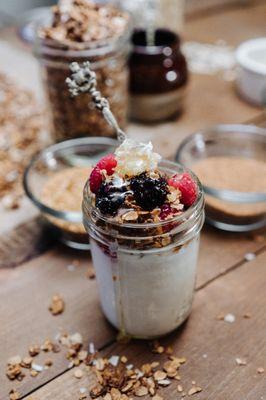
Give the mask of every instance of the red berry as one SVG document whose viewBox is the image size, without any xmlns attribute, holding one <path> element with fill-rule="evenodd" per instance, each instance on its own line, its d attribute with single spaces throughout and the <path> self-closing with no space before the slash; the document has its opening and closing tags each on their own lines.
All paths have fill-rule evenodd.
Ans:
<svg viewBox="0 0 266 400">
<path fill-rule="evenodd" d="M 161 220 L 165 220 L 172 212 L 172 210 L 169 204 L 163 204 L 161 208 L 161 211 L 159 216 Z"/>
<path fill-rule="evenodd" d="M 117 165 L 117 161 L 115 158 L 114 154 L 108 154 L 99 161 L 96 166 L 101 170 L 106 170 L 108 175 L 112 175 L 114 172 L 114 170 Z"/>
<path fill-rule="evenodd" d="M 197 197 L 197 188 L 196 184 L 192 178 L 188 173 L 183 173 L 185 174 L 175 175 L 171 178 L 168 180 L 168 184 L 180 190 L 181 194 L 181 203 L 182 203 L 187 207 L 191 206 L 195 201 Z"/>
<path fill-rule="evenodd" d="M 96 166 L 92 171 L 89 179 L 90 189 L 92 193 L 97 193 L 102 183 L 103 179 L 102 173 L 98 166 Z"/>
</svg>

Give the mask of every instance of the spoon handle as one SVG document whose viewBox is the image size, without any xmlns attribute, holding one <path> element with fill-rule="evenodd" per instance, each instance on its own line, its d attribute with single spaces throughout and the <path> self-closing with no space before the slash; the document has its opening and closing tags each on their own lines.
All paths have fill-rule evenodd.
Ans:
<svg viewBox="0 0 266 400">
<path fill-rule="evenodd" d="M 90 66 L 90 62 L 86 61 L 81 66 L 76 62 L 71 63 L 70 66 L 71 76 L 66 79 L 69 91 L 72 96 L 77 96 L 81 93 L 89 93 L 96 108 L 101 111 L 103 116 L 109 125 L 113 128 L 116 133 L 118 141 L 121 142 L 125 141 L 126 136 L 125 132 L 120 128 L 115 117 L 110 109 L 110 104 L 106 98 L 102 97 L 101 93 L 97 89 L 97 81 L 95 72 L 91 70 Z"/>
</svg>

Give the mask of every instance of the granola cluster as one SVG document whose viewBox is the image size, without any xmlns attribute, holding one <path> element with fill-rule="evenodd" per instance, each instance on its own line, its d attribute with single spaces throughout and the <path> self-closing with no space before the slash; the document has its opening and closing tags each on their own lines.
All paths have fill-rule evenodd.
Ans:
<svg viewBox="0 0 266 400">
<path fill-rule="evenodd" d="M 41 201 L 47 206 L 58 211 L 81 212 L 81 208 L 83 192 L 83 188 L 88 178 L 88 174 L 90 171 L 90 167 L 69 167 L 52 173 L 44 184 L 41 193 Z M 52 216 L 48 216 L 49 221 L 57 227 L 65 232 L 75 240 L 79 239 L 85 242 L 87 239 L 87 234 L 86 234 L 82 223 L 72 223 Z"/>
<path fill-rule="evenodd" d="M 38 364 L 36 361 L 40 353 L 58 353 L 65 349 L 65 357 L 68 361 L 68 368 L 73 370 L 74 377 L 79 380 L 86 374 L 93 374 L 93 378 L 90 387 L 86 387 L 80 388 L 80 393 L 79 400 L 87 399 L 120 400 L 132 400 L 133 396 L 139 397 L 148 396 L 154 400 L 163 400 L 162 390 L 177 381 L 177 390 L 183 397 L 187 394 L 190 396 L 203 390 L 192 380 L 192 386 L 186 393 L 180 383 L 181 379 L 179 372 L 181 367 L 186 361 L 186 357 L 177 357 L 173 355 L 173 350 L 172 346 L 164 347 L 157 340 L 150 344 L 152 353 L 158 354 L 162 357 L 160 361 L 154 361 L 150 363 L 146 363 L 138 367 L 131 364 L 126 356 L 112 355 L 108 358 L 100 356 L 93 343 L 89 343 L 88 350 L 84 349 L 83 339 L 80 333 L 71 334 L 58 334 L 55 340 L 46 339 L 42 345 L 31 345 L 28 350 L 28 355 L 22 358 L 18 355 L 10 358 L 7 363 L 6 375 L 11 380 L 16 380 L 20 381 L 26 376 L 26 372 L 29 371 L 29 376 L 34 377 L 53 366 L 53 362 L 52 357 L 45 360 L 44 364 Z M 9 396 L 10 400 L 16 400 L 20 398 L 20 393 L 15 389 L 11 389 Z"/>
<path fill-rule="evenodd" d="M 52 8 L 53 14 L 53 18 L 52 25 L 48 27 L 43 27 L 40 31 L 39 35 L 43 38 L 50 39 L 63 43 L 68 44 L 72 47 L 78 46 L 78 43 L 83 42 L 88 42 L 112 39 L 122 35 L 128 22 L 128 16 L 110 5 L 98 5 L 89 0 L 75 0 L 65 4 L 57 5 Z"/>
<path fill-rule="evenodd" d="M 172 349 L 168 348 L 172 352 L 166 353 L 168 358 L 162 363 L 155 361 L 151 363 L 144 363 L 140 368 L 136 368 L 133 364 L 129 364 L 126 356 L 111 356 L 109 359 L 105 358 L 97 358 L 92 363 L 91 369 L 95 374 L 97 381 L 96 385 L 92 387 L 89 394 L 92 399 L 97 399 L 102 398 L 105 400 L 131 400 L 134 396 L 139 397 L 148 396 L 154 400 L 163 400 L 162 396 L 157 392 L 170 385 L 175 381 L 180 381 L 179 369 L 181 365 L 185 363 L 187 359 L 173 356 Z M 154 347 L 154 352 L 161 354 L 164 352 L 164 347 L 156 343 L 158 348 Z M 198 385 L 194 393 L 199 392 L 202 390 Z M 182 386 L 178 385 L 179 389 Z"/>
<path fill-rule="evenodd" d="M 44 120 L 43 115 L 40 110 L 32 93 L 19 87 L 9 78 L 3 74 L 0 74 L 0 201 L 3 207 L 7 209 L 14 209 L 19 207 L 21 199 L 23 195 L 22 183 L 22 177 L 25 167 L 33 155 L 42 148 L 47 140 L 44 135 Z"/>
<path fill-rule="evenodd" d="M 41 66 L 43 70 L 44 84 L 50 104 L 50 109 L 52 132 L 55 141 L 84 136 L 104 136 L 115 137 L 113 130 L 108 125 L 95 107 L 90 95 L 85 93 L 73 99 L 67 89 L 66 79 L 69 75 L 69 64 L 75 61 L 79 62 L 90 61 L 97 76 L 98 89 L 109 102 L 113 113 L 121 127 L 125 128 L 127 120 L 128 85 L 127 57 L 129 40 L 128 23 L 128 16 L 110 5 L 97 5 L 93 2 L 82 0 L 76 0 L 71 2 L 53 7 L 53 20 L 51 26 L 42 27 L 39 31 L 39 46 L 36 52 L 41 61 Z"/>
</svg>

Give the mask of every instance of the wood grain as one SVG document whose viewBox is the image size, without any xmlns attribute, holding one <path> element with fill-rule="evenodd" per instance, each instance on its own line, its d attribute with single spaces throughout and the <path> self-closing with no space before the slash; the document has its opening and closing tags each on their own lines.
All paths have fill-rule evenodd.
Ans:
<svg viewBox="0 0 266 400">
<path fill-rule="evenodd" d="M 86 347 L 91 340 L 100 348 L 110 342 L 114 337 L 114 331 L 106 322 L 100 310 L 96 284 L 96 280 L 89 280 L 86 275 L 90 260 L 90 256 L 84 253 L 79 259 L 81 264 L 72 272 L 66 268 L 73 260 L 73 254 L 64 249 L 60 248 L 49 252 L 27 263 L 19 268 L 0 270 L 0 369 L 1 373 L 0 380 L 0 400 L 6 399 L 9 391 L 15 384 L 5 377 L 5 366 L 8 359 L 15 355 L 25 356 L 30 345 L 43 343 L 46 338 L 52 339 L 60 332 L 74 333 L 78 331 L 82 334 Z M 67 369 L 68 362 L 63 353 L 57 354 L 54 366 L 40 375 L 36 378 L 26 377 L 21 384 L 21 393 L 26 393 L 55 377 Z M 64 313 L 56 317 L 51 315 L 48 309 L 52 295 L 60 293 L 65 300 L 66 308 Z M 41 362 L 48 358 L 52 358 L 49 353 L 40 358 Z"/>
<path fill-rule="evenodd" d="M 173 346 L 175 355 L 187 357 L 187 362 L 180 371 L 182 385 L 186 391 L 192 387 L 191 381 L 195 381 L 203 388 L 202 392 L 192 397 L 199 400 L 248 400 L 263 399 L 265 395 L 265 375 L 257 373 L 257 367 L 265 367 L 266 343 L 265 331 L 266 327 L 265 308 L 266 304 L 265 291 L 266 278 L 264 269 L 266 262 L 266 253 L 262 253 L 254 262 L 246 263 L 243 267 L 212 283 L 205 289 L 197 292 L 192 314 L 187 323 L 179 330 L 161 342 Z M 77 399 L 80 387 L 90 387 L 93 381 L 91 375 L 86 375 L 81 382 L 73 377 L 73 370 L 49 383 L 34 394 L 34 399 L 43 400 L 61 399 L 64 392 L 64 400 Z M 144 363 L 164 359 L 164 356 L 151 355 L 146 342 L 137 341 L 126 345 L 112 345 L 105 353 L 106 355 L 117 354 L 125 354 L 131 363 L 139 367 Z M 168 400 L 181 399 L 181 395 L 177 391 L 177 381 L 168 388 L 161 391 L 161 395 Z M 216 316 L 221 312 L 232 313 L 236 316 L 236 321 L 232 324 L 216 320 Z M 240 358 L 247 361 L 247 366 L 237 366 L 235 359 Z M 242 318 L 247 311 L 251 313 L 251 319 Z"/>
<path fill-rule="evenodd" d="M 265 1 L 257 1 L 238 7 L 230 7 L 218 10 L 216 13 L 211 13 L 201 14 L 200 18 L 188 20 L 185 25 L 185 40 L 194 40 L 205 43 L 214 43 L 218 40 L 222 40 L 231 46 L 238 46 L 243 41 L 265 35 L 265 21 L 266 5 Z"/>
<path fill-rule="evenodd" d="M 266 280 L 265 270 L 266 260 L 265 252 L 251 262 L 208 285 L 205 289 L 197 292 L 192 313 L 188 321 L 181 329 L 160 342 L 173 346 L 175 355 L 187 357 L 187 363 L 180 369 L 181 383 L 186 391 L 192 387 L 191 381 L 196 381 L 204 390 L 191 398 L 200 400 L 259 400 L 264 398 L 266 392 L 265 375 L 257 373 L 257 367 L 266 367 L 265 361 L 266 351 L 266 338 L 265 334 L 266 326 L 265 310 L 266 304 L 265 290 Z M 87 375 L 80 381 L 73 377 L 73 371 L 69 371 L 36 391 L 32 396 L 34 400 L 61 400 L 63 395 L 64 400 L 78 399 L 80 387 L 90 387 L 93 381 L 91 376 Z M 130 362 L 139 367 L 144 363 L 164 359 L 164 356 L 156 356 L 149 351 L 147 342 L 141 341 L 136 341 L 126 345 L 113 344 L 105 351 L 104 355 L 119 354 L 125 354 Z M 160 392 L 166 400 L 177 400 L 182 398 L 177 391 L 177 382 Z M 233 313 L 237 320 L 231 324 L 216 319 L 219 313 Z M 237 366 L 235 359 L 240 358 L 247 362 L 247 366 Z M 246 319 L 242 316 L 248 312 L 252 315 L 250 319 Z"/>
<path fill-rule="evenodd" d="M 225 273 L 235 266 L 244 261 L 245 255 L 248 253 L 255 253 L 265 248 L 266 244 L 266 240 L 264 234 L 257 235 L 233 233 L 219 231 L 211 227 L 205 226 L 202 232 L 199 258 L 197 286 L 198 288 L 204 285 L 211 280 Z"/>
<path fill-rule="evenodd" d="M 17 226 L 4 234 L 0 235 L 0 269 L 14 267 L 21 264 L 26 261 L 39 255 L 52 246 L 55 242 L 55 238 L 52 230 L 42 224 L 40 217 L 31 219 L 24 223 Z"/>
</svg>

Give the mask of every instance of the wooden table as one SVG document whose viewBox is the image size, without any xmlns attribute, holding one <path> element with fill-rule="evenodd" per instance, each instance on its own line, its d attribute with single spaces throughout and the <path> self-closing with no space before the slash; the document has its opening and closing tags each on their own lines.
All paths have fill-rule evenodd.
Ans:
<svg viewBox="0 0 266 400">
<path fill-rule="evenodd" d="M 117 344 L 115 331 L 105 320 L 100 310 L 96 282 L 87 278 L 86 273 L 91 264 L 89 254 L 75 252 L 53 243 L 45 238 L 32 207 L 26 203 L 20 211 L 12 215 L 0 213 L 0 312 L 0 400 L 7 399 L 10 388 L 18 388 L 22 398 L 40 400 L 79 399 L 79 387 L 90 386 L 92 377 L 87 374 L 80 380 L 76 379 L 63 353 L 48 355 L 53 361 L 52 367 L 44 371 L 34 378 L 28 375 L 22 382 L 11 382 L 5 376 L 5 366 L 9 357 L 19 354 L 25 356 L 29 345 L 42 342 L 47 338 L 53 339 L 58 332 L 65 331 L 70 333 L 79 332 L 83 335 L 85 349 L 91 341 L 104 354 L 126 354 L 131 363 L 138 365 L 158 359 L 158 355 L 151 354 L 147 343 L 138 341 L 125 344 Z M 185 356 L 188 362 L 181 369 L 182 387 L 187 391 L 191 386 L 191 382 L 196 381 L 203 391 L 191 397 L 200 400 L 266 400 L 266 373 L 258 373 L 258 368 L 266 367 L 266 298 L 265 294 L 266 276 L 266 243 L 263 236 L 222 233 L 205 226 L 202 234 L 196 295 L 191 316 L 183 327 L 161 342 L 173 345 L 175 354 Z M 187 134 L 215 123 L 233 123 L 249 121 L 266 126 L 266 118 L 260 109 L 252 107 L 241 101 L 234 92 L 232 84 L 217 76 L 192 75 L 186 111 L 181 119 L 150 127 L 131 125 L 130 132 L 134 137 L 152 139 L 162 155 L 170 157 L 180 142 Z M 265 34 L 265 20 L 266 6 L 264 1 L 256 1 L 247 7 L 230 6 L 219 9 L 218 13 L 208 12 L 189 18 L 186 27 L 185 39 L 209 42 L 223 39 L 234 46 L 248 38 Z M 15 59 L 19 57 L 25 81 L 37 87 L 36 63 L 13 41 L 8 49 L 1 47 L 1 67 L 11 69 L 11 73 L 17 74 Z M 47 310 L 50 299 L 56 293 L 60 293 L 66 301 L 66 311 L 56 318 Z M 180 399 L 176 383 L 160 392 L 168 400 Z M 235 315 L 235 322 L 230 323 L 216 319 L 220 313 Z M 73 261 L 79 259 L 79 264 L 74 270 L 67 268 Z M 244 256 L 248 253 L 254 253 L 255 259 L 248 262 Z M 236 358 L 247 361 L 245 366 L 237 365 Z M 43 355 L 38 358 L 38 362 L 43 363 Z M 245 314 L 250 314 L 250 318 L 244 318 Z"/>
</svg>

